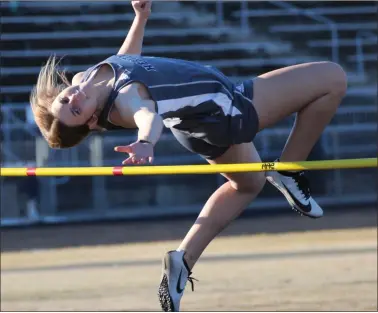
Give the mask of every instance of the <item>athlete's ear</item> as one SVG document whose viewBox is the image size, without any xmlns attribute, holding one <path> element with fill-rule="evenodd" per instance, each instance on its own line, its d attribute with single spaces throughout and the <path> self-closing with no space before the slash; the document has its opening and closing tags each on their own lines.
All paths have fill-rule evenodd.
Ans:
<svg viewBox="0 0 378 313">
<path fill-rule="evenodd" d="M 97 126 L 98 118 L 94 113 L 91 118 L 88 120 L 87 124 L 91 130 L 95 129 Z"/>
</svg>

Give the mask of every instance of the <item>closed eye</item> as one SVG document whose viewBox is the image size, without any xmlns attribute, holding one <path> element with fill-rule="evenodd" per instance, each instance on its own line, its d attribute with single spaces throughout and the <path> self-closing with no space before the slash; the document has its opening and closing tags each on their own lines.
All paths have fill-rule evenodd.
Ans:
<svg viewBox="0 0 378 313">
<path fill-rule="evenodd" d="M 69 103 L 69 99 L 66 97 L 62 97 L 64 98 L 60 98 L 59 100 L 61 104 L 68 104 Z"/>
</svg>

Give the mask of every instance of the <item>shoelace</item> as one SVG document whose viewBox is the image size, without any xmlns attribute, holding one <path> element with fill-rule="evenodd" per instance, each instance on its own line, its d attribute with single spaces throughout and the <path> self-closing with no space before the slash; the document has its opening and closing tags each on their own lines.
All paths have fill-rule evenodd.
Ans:
<svg viewBox="0 0 378 313">
<path fill-rule="evenodd" d="M 191 271 L 188 276 L 188 280 L 191 284 L 192 290 L 193 293 L 194 291 L 194 282 L 192 281 L 198 281 L 198 280 L 190 276 L 192 273 Z"/>
<path fill-rule="evenodd" d="M 299 172 L 294 176 L 292 177 L 303 194 L 306 200 L 308 200 L 310 197 L 310 187 L 309 182 L 305 176 L 303 171 L 300 172 Z"/>
</svg>

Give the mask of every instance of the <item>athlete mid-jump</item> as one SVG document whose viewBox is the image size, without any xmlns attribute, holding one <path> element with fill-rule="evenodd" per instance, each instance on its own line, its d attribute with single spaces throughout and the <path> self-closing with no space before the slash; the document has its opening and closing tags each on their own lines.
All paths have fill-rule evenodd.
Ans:
<svg viewBox="0 0 378 313">
<path fill-rule="evenodd" d="M 68 148 L 77 145 L 93 131 L 115 129 L 138 128 L 138 136 L 134 143 L 114 148 L 119 152 L 130 155 L 123 164 L 143 164 L 153 161 L 154 147 L 158 141 L 164 126 L 169 128 L 180 143 L 189 150 L 202 156 L 211 164 L 262 162 L 252 141 L 257 132 L 274 125 L 291 114 L 296 113 L 296 120 L 278 161 L 304 161 L 335 113 L 347 89 L 346 74 L 339 65 L 329 62 L 320 62 L 300 64 L 278 69 L 236 84 L 215 68 L 183 60 L 141 56 L 144 29 L 151 7 L 151 1 L 132 1 L 136 17 L 124 42 L 117 54 L 112 56 L 81 73 L 76 74 L 71 82 L 58 71 L 56 59 L 51 57 L 41 71 L 36 85 L 31 95 L 31 102 L 36 121 L 43 135 L 52 148 Z M 159 299 L 163 309 L 178 311 L 184 288 L 194 265 L 209 243 L 250 204 L 263 188 L 266 178 L 282 192 L 292 207 L 304 215 L 314 218 L 322 217 L 323 211 L 311 196 L 309 186 L 303 172 L 271 172 L 267 174 L 255 173 L 223 173 L 228 181 L 217 189 L 204 206 L 199 216 L 201 222 L 193 225 L 177 250 L 168 252 L 164 259 L 162 279 L 159 289 Z"/>
</svg>

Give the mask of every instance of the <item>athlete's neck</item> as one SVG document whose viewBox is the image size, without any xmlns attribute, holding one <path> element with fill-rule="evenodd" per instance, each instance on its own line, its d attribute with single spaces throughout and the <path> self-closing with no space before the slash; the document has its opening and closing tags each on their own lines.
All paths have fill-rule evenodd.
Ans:
<svg viewBox="0 0 378 313">
<path fill-rule="evenodd" d="M 108 66 L 101 66 L 97 71 L 94 76 L 91 82 L 97 101 L 97 106 L 96 113 L 98 117 L 104 108 L 108 100 L 110 94 L 114 85 L 114 74 L 112 69 Z"/>
<path fill-rule="evenodd" d="M 98 105 L 97 108 L 96 112 L 100 112 L 101 113 L 104 108 L 105 104 L 106 104 L 113 87 L 114 78 L 109 80 L 103 80 L 98 82 L 94 84 L 95 89 L 97 94 L 96 95 Z"/>
</svg>

